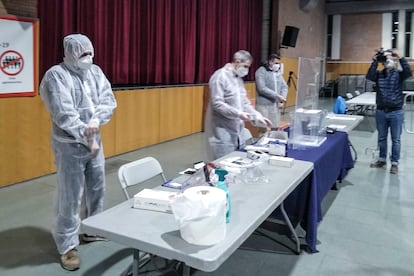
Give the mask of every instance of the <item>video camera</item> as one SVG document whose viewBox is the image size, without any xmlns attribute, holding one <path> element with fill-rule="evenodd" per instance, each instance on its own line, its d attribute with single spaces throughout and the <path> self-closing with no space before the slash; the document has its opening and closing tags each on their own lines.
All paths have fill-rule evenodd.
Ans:
<svg viewBox="0 0 414 276">
<path fill-rule="evenodd" d="M 393 57 L 397 57 L 396 56 L 391 49 L 385 50 L 381 47 L 377 52 L 375 56 L 378 63 L 385 63 L 387 59 L 386 56 L 391 54 Z"/>
</svg>

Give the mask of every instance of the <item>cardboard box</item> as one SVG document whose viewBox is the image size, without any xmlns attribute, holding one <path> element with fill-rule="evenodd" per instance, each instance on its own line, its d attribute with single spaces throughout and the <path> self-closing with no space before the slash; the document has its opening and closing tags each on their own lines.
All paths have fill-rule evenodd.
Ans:
<svg viewBox="0 0 414 276">
<path fill-rule="evenodd" d="M 134 195 L 134 199 L 133 208 L 137 208 L 142 209 L 158 211 L 163 212 L 172 213 L 171 204 L 174 199 L 178 196 L 179 192 L 173 192 L 158 190 L 148 189 L 144 189 L 138 193 Z"/>
</svg>

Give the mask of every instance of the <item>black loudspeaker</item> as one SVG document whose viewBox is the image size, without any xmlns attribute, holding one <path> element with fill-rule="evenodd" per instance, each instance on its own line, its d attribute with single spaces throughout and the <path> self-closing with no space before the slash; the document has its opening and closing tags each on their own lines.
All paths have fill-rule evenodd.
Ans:
<svg viewBox="0 0 414 276">
<path fill-rule="evenodd" d="M 282 46 L 295 47 L 299 30 L 299 28 L 291 26 L 286 26 L 285 28 L 283 37 L 282 42 Z"/>
</svg>

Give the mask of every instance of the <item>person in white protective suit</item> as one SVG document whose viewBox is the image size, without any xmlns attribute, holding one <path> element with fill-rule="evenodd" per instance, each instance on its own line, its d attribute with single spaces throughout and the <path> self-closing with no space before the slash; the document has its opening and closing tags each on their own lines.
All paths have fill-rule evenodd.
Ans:
<svg viewBox="0 0 414 276">
<path fill-rule="evenodd" d="M 288 92 L 288 87 L 281 73 L 280 57 L 275 54 L 271 54 L 266 62 L 256 70 L 255 74 L 256 90 L 256 109 L 265 116 L 270 119 L 274 128 L 278 128 L 280 123 L 280 109 L 283 108 L 287 98 Z"/>
<path fill-rule="evenodd" d="M 236 150 L 244 147 L 245 143 L 251 136 L 250 132 L 244 127 L 244 121 L 254 121 L 266 126 L 271 126 L 270 120 L 263 116 L 252 106 L 250 101 L 247 96 L 247 92 L 242 78 L 247 75 L 252 62 L 252 56 L 248 51 L 240 50 L 233 54 L 232 62 L 226 64 L 221 68 L 214 72 L 209 81 L 210 100 L 207 109 L 205 120 L 205 128 L 209 149 L 209 158 L 216 159 L 221 157 Z"/>
<path fill-rule="evenodd" d="M 79 268 L 80 262 L 77 251 L 79 245 L 80 211 L 82 203 L 86 217 L 94 215 L 102 211 L 105 187 L 104 155 L 99 128 L 110 120 L 117 105 L 111 86 L 101 69 L 93 64 L 94 48 L 88 37 L 80 34 L 70 34 L 63 39 L 64 53 L 63 62 L 50 68 L 45 74 L 40 85 L 40 94 L 50 115 L 52 123 L 51 141 L 57 172 L 57 184 L 55 204 L 55 220 L 52 232 L 58 251 L 61 255 L 61 264 L 64 269 L 75 270 Z M 103 240 L 100 237 L 83 235 L 84 241 Z"/>
</svg>

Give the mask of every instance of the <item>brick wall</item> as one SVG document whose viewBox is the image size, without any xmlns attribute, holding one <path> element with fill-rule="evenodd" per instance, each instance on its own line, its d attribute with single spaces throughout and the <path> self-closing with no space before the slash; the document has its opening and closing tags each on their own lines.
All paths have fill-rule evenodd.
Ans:
<svg viewBox="0 0 414 276">
<path fill-rule="evenodd" d="M 0 0 L 0 14 L 6 15 L 4 14 L 6 14 L 24 17 L 35 18 L 39 17 L 38 16 L 37 9 L 37 4 L 38 0 Z"/>
<path fill-rule="evenodd" d="M 295 49 L 290 47 L 288 49 L 282 48 L 280 51 L 282 57 L 293 57 L 291 58 L 300 57 L 311 58 L 320 57 L 323 53 L 324 22 L 324 9 L 325 1 L 320 1 L 316 7 L 310 11 L 306 12 L 300 9 L 299 0 L 292 0 L 288 1 L 279 1 L 278 27 L 281 33 L 283 34 L 285 26 L 288 25 L 296 27 L 300 29 L 298 35 Z"/>
<path fill-rule="evenodd" d="M 365 61 L 370 62 L 375 50 L 381 47 L 382 31 L 382 14 L 366 14 L 344 15 L 342 16 L 341 29 L 341 60 L 346 61 Z"/>
</svg>

